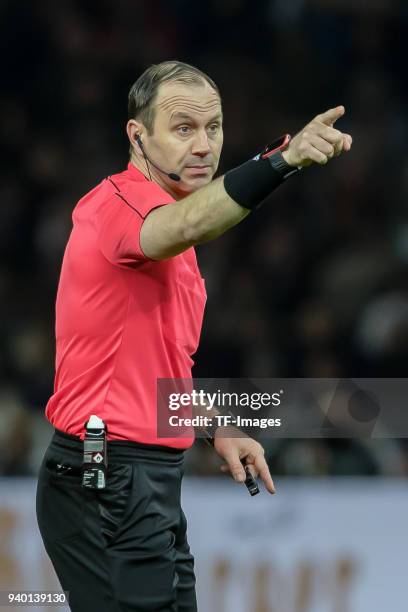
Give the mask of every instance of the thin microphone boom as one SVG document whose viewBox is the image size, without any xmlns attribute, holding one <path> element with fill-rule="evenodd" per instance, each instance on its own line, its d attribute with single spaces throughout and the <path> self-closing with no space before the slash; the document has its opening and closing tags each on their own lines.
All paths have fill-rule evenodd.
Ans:
<svg viewBox="0 0 408 612">
<path fill-rule="evenodd" d="M 172 172 L 168 173 L 163 170 L 159 167 L 148 157 L 146 153 L 140 137 L 141 136 L 137 135 L 136 140 L 141 150 L 146 161 L 147 161 L 155 168 L 160 172 L 165 175 L 169 177 L 170 179 L 175 181 L 177 182 L 181 180 L 181 177 L 177 174 Z"/>
</svg>

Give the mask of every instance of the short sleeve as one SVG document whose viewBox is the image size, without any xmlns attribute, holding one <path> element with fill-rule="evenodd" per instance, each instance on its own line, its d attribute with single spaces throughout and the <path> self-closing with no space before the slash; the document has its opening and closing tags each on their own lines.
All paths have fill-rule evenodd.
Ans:
<svg viewBox="0 0 408 612">
<path fill-rule="evenodd" d="M 143 252 L 140 245 L 140 233 L 143 222 L 147 215 L 154 209 L 160 206 L 168 204 L 174 200 L 156 184 L 149 183 L 148 185 L 140 184 L 135 189 L 133 186 L 121 188 L 99 205 L 94 218 L 97 235 L 98 245 L 102 253 L 109 262 L 115 265 L 128 268 L 144 261 L 152 261 Z"/>
</svg>

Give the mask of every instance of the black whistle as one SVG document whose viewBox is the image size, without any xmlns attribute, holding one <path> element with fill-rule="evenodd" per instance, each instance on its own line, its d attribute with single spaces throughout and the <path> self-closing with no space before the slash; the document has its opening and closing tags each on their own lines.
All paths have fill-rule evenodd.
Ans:
<svg viewBox="0 0 408 612">
<path fill-rule="evenodd" d="M 255 496 L 256 495 L 260 492 L 259 489 L 258 485 L 255 479 L 251 473 L 248 466 L 242 461 L 243 466 L 245 470 L 246 476 L 245 482 L 244 483 L 248 490 L 251 496 Z"/>
</svg>

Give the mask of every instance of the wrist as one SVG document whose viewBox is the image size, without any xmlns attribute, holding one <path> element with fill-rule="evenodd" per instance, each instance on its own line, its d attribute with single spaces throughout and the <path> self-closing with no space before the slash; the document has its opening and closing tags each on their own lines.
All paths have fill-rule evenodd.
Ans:
<svg viewBox="0 0 408 612">
<path fill-rule="evenodd" d="M 289 155 L 289 151 L 277 151 L 272 155 L 267 158 L 270 164 L 275 170 L 281 174 L 284 181 L 290 176 L 298 172 L 300 168 L 295 166 L 287 161 Z"/>
<path fill-rule="evenodd" d="M 244 208 L 251 210 L 255 209 L 279 186 L 290 176 L 298 172 L 299 169 L 288 164 L 285 158 L 282 154 L 290 141 L 290 137 L 288 134 L 283 137 L 271 145 L 269 145 L 259 154 L 242 165 L 227 172 L 224 177 L 224 188 L 228 195 L 238 204 Z"/>
<path fill-rule="evenodd" d="M 296 165 L 292 163 L 291 164 L 290 155 L 290 151 L 288 150 L 284 150 L 286 151 L 282 151 L 282 157 L 288 166 L 293 167 Z"/>
<path fill-rule="evenodd" d="M 211 426 L 203 428 L 203 431 L 205 435 L 204 440 L 207 444 L 213 447 L 216 439 L 222 438 L 226 438 L 247 437 L 244 433 L 235 427 L 230 425 L 218 425 L 214 420 Z"/>
</svg>

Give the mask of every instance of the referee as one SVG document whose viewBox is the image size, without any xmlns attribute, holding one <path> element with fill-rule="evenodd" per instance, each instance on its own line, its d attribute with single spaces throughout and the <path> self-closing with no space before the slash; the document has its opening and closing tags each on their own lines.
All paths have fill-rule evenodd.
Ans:
<svg viewBox="0 0 408 612">
<path fill-rule="evenodd" d="M 158 438 L 156 430 L 156 378 L 191 378 L 192 355 L 197 351 L 206 297 L 193 246 L 216 238 L 248 216 L 281 182 L 312 163 L 326 164 L 329 159 L 351 149 L 351 137 L 332 126 L 345 113 L 342 105 L 315 117 L 299 134 L 280 138 L 255 157 L 212 182 L 217 169 L 223 142 L 221 98 L 216 84 L 197 68 L 172 60 L 146 69 L 130 90 L 127 132 L 130 143 L 130 161 L 126 170 L 105 179 L 78 202 L 73 213 L 73 228 L 64 255 L 56 303 L 56 370 L 54 392 L 47 405 L 45 414 L 55 429 L 40 470 L 37 491 L 37 520 L 44 544 L 64 591 L 69 591 L 71 611 L 80 612 L 196 612 L 194 562 L 186 536 L 186 520 L 180 504 L 184 451 L 194 443 L 192 438 Z M 214 449 L 225 461 L 223 468 L 238 482 L 245 480 L 244 462 L 255 477 L 259 475 L 270 493 L 275 490 L 260 444 L 249 437 L 227 437 L 220 427 L 213 434 Z M 107 425 L 107 467 L 105 488 L 86 488 L 82 478 L 85 426 L 93 414 Z"/>
</svg>

